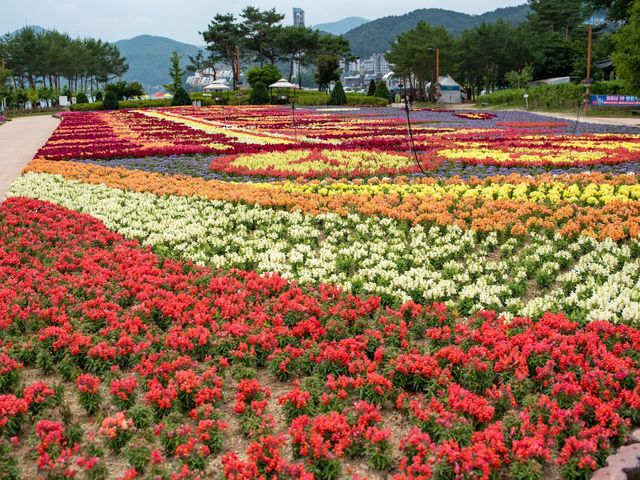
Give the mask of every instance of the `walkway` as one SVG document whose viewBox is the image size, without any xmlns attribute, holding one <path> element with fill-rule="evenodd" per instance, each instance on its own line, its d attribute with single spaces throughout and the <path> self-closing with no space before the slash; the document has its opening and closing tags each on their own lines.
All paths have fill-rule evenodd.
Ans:
<svg viewBox="0 0 640 480">
<path fill-rule="evenodd" d="M 0 201 L 2 201 L 12 182 L 20 176 L 23 168 L 30 162 L 40 147 L 44 145 L 60 121 L 48 115 L 38 115 L 40 116 L 21 117 L 0 125 Z"/>
<path fill-rule="evenodd" d="M 588 116 L 580 115 L 579 121 L 583 123 L 587 123 L 624 126 L 636 127 L 640 128 L 640 118 L 626 117 L 602 117 Z M 535 111 L 534 113 L 540 115 L 568 120 L 575 122 L 577 117 L 577 113 L 575 114 L 551 112 L 545 112 Z"/>
</svg>

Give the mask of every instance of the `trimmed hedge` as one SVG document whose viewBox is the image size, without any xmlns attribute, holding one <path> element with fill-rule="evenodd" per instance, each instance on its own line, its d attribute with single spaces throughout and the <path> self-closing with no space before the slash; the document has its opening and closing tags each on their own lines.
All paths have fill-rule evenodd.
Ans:
<svg viewBox="0 0 640 480">
<path fill-rule="evenodd" d="M 308 91 L 304 90 L 294 92 L 292 98 L 297 106 L 322 106 L 327 105 L 329 99 L 328 95 L 323 92 Z M 381 107 L 388 106 L 388 102 L 384 99 L 376 97 L 371 97 L 364 94 L 356 93 L 347 93 L 347 103 L 351 106 L 368 106 Z M 171 99 L 149 99 L 145 100 L 128 100 L 119 102 L 120 109 L 139 108 L 167 107 L 171 105 Z M 251 93 L 251 89 L 244 89 L 237 92 L 233 91 L 222 93 L 221 96 L 229 99 L 228 105 L 248 105 Z M 102 102 L 93 102 L 95 103 L 77 104 L 70 107 L 71 111 L 87 111 L 102 110 Z M 200 92 L 195 92 L 190 94 L 191 99 L 201 101 L 203 106 L 208 106 L 216 104 L 214 97 L 205 96 Z M 237 98 L 238 93 L 242 98 Z"/>
<path fill-rule="evenodd" d="M 537 86 L 528 89 L 528 102 L 530 110 L 574 110 L 582 100 L 586 88 L 581 84 L 570 84 Z M 477 97 L 477 105 L 486 104 L 492 106 L 510 108 L 525 108 L 524 89 L 506 89 Z M 597 95 L 611 95 L 624 94 L 624 87 L 621 82 L 614 81 L 610 82 L 599 82 L 592 84 L 591 93 Z"/>
</svg>

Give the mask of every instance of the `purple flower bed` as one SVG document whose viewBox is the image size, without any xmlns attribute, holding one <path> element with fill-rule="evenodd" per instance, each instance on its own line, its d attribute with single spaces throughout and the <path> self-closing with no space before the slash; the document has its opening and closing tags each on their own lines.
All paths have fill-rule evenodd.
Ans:
<svg viewBox="0 0 640 480">
<path fill-rule="evenodd" d="M 517 174 L 534 176 L 546 173 L 554 175 L 569 174 L 577 174 L 587 172 L 592 172 L 616 174 L 640 174 L 640 162 L 633 162 L 621 164 L 609 165 L 601 165 L 575 166 L 563 168 L 525 167 L 502 167 L 487 165 L 470 165 L 454 162 L 443 162 L 439 167 L 428 173 L 428 177 L 443 178 L 449 178 L 458 176 L 466 180 L 472 177 L 480 178 L 484 178 L 497 175 L 502 175 Z M 414 176 L 423 176 L 421 173 Z"/>
<path fill-rule="evenodd" d="M 213 172 L 210 168 L 211 162 L 217 157 L 209 155 L 197 155 L 195 156 L 176 156 L 110 159 L 104 160 L 74 160 L 80 163 L 98 165 L 106 167 L 119 167 L 134 170 L 140 170 L 167 175 L 181 175 L 202 178 L 206 180 L 225 180 L 247 182 L 268 182 L 278 180 L 274 178 L 261 178 L 245 176 L 240 176 L 234 177 Z"/>
<path fill-rule="evenodd" d="M 549 117 L 530 112 L 511 110 L 503 110 L 491 111 L 495 118 L 483 120 L 463 119 L 453 115 L 457 113 L 479 113 L 483 110 L 454 110 L 438 111 L 425 109 L 411 112 L 411 120 L 415 122 L 435 122 L 438 127 L 469 128 L 505 128 L 500 123 L 518 123 L 541 122 L 547 124 L 558 123 L 557 132 L 562 134 L 615 133 L 640 134 L 640 129 L 635 127 L 612 125 L 593 124 L 581 118 L 578 122 Z M 394 117 L 406 119 L 404 110 L 390 107 L 385 108 L 363 107 L 356 111 L 332 111 L 333 114 L 352 116 L 369 116 L 385 118 Z"/>
</svg>

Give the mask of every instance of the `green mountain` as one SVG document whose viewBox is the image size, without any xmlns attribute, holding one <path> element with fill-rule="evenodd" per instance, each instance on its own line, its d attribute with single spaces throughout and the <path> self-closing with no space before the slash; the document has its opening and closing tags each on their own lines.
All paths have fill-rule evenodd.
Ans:
<svg viewBox="0 0 640 480">
<path fill-rule="evenodd" d="M 319 24 L 313 26 L 313 28 L 321 31 L 335 35 L 341 35 L 369 21 L 361 17 L 348 17 L 341 20 L 334 22 Z"/>
<path fill-rule="evenodd" d="M 162 90 L 162 85 L 169 82 L 168 72 L 170 65 L 170 57 L 173 50 L 177 50 L 179 54 L 183 56 L 181 63 L 183 70 L 188 63 L 188 55 L 194 56 L 198 52 L 199 47 L 170 39 L 165 37 L 146 35 L 141 35 L 133 38 L 114 42 L 129 65 L 129 69 L 123 78 L 128 81 L 140 81 L 144 86 L 148 93 L 152 94 L 156 91 Z"/>
<path fill-rule="evenodd" d="M 343 35 L 350 41 L 353 54 L 361 58 L 367 58 L 373 54 L 387 51 L 398 35 L 412 29 L 418 22 L 423 21 L 433 25 L 445 27 L 449 32 L 455 35 L 462 33 L 466 29 L 473 28 L 484 22 L 489 23 L 495 22 L 501 19 L 513 24 L 523 23 L 530 11 L 528 5 L 521 6 L 502 8 L 479 15 L 473 15 L 440 9 L 419 9 L 400 16 L 388 16 L 366 23 L 351 30 Z"/>
<path fill-rule="evenodd" d="M 40 26 L 36 25 L 28 25 L 24 27 L 16 30 L 8 34 L 11 38 L 17 34 L 24 28 L 29 28 L 33 30 L 36 34 L 41 34 L 47 31 L 47 30 Z"/>
</svg>

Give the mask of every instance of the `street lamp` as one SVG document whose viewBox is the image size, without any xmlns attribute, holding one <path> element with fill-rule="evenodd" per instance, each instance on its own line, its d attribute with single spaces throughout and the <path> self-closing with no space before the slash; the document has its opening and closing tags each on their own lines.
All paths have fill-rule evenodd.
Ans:
<svg viewBox="0 0 640 480">
<path fill-rule="evenodd" d="M 588 110 L 590 101 L 590 87 L 593 83 L 593 80 L 591 78 L 591 68 L 592 46 L 593 26 L 590 24 L 587 25 L 588 33 L 587 61 L 587 69 L 586 78 L 583 82 L 586 88 L 585 93 L 585 101 L 584 99 L 585 106 L 585 110 Z"/>
</svg>

